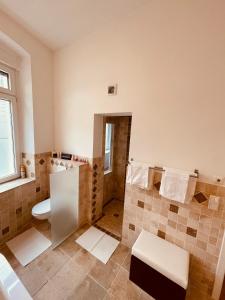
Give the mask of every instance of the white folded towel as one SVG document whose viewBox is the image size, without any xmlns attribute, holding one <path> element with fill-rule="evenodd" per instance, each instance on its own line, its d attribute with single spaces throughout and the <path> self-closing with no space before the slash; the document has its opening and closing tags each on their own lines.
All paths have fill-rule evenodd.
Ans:
<svg viewBox="0 0 225 300">
<path fill-rule="evenodd" d="M 168 199 L 176 201 L 181 203 L 185 203 L 186 198 L 188 194 L 188 188 L 190 176 L 190 173 L 175 169 L 165 168 L 164 167 L 165 171 L 162 176 L 161 184 L 159 194 Z"/>
<path fill-rule="evenodd" d="M 126 182 L 132 185 L 135 185 L 143 189 L 148 189 L 151 187 L 153 180 L 153 172 L 150 171 L 149 166 L 149 165 L 145 163 L 141 163 L 133 162 L 129 164 L 127 168 L 127 173 Z"/>
</svg>

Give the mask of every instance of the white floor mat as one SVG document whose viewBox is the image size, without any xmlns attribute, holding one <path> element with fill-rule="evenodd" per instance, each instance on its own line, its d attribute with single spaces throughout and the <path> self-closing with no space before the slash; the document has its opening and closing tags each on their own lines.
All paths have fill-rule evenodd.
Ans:
<svg viewBox="0 0 225 300">
<path fill-rule="evenodd" d="M 37 257 L 48 248 L 51 246 L 51 241 L 50 241 L 43 235 L 37 230 L 35 228 L 31 228 L 17 236 L 8 242 L 6 243 L 9 248 L 21 264 L 21 265 L 25 266 L 35 259 Z"/>
<path fill-rule="evenodd" d="M 104 263 L 106 264 L 113 253 L 119 244 L 119 241 L 118 241 L 114 238 L 106 234 L 102 237 L 102 238 L 97 244 L 91 252 L 93 255 Z"/>
<path fill-rule="evenodd" d="M 90 252 L 96 245 L 105 234 L 105 233 L 92 226 L 87 230 L 76 240 L 76 244 L 77 243 L 85 249 Z"/>
<path fill-rule="evenodd" d="M 107 263 L 113 253 L 116 249 L 120 242 L 100 230 L 92 226 L 76 240 L 77 243 L 105 264 Z"/>
</svg>

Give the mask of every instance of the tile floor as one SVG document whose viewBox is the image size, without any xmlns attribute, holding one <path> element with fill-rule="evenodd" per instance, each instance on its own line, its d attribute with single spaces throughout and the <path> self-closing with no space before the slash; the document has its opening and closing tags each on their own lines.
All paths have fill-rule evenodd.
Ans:
<svg viewBox="0 0 225 300">
<path fill-rule="evenodd" d="M 102 263 L 73 241 L 89 227 L 85 226 L 70 237 L 54 250 L 50 249 L 41 255 L 26 267 L 22 267 L 10 251 L 6 245 L 0 249 L 0 252 L 4 254 L 21 280 L 35 300 L 53 300 L 74 299 L 78 300 L 113 299 L 152 299 L 131 282 L 128 279 L 128 275 L 130 255 L 130 250 L 125 246 L 120 244 L 106 265 Z M 49 223 L 36 222 L 34 226 L 42 233 L 50 239 Z"/>
<path fill-rule="evenodd" d="M 70 237 L 54 250 L 50 249 L 45 252 L 26 267 L 22 267 L 10 251 L 6 246 L 0 249 L 0 252 L 4 254 L 32 296 L 34 300 L 62 300 L 66 299 L 73 300 L 107 300 L 111 299 L 116 300 L 154 300 L 148 295 L 128 279 L 130 262 L 130 249 L 125 246 L 120 244 L 106 265 L 102 263 L 73 241 L 84 232 L 90 226 L 84 226 Z M 44 222 L 35 222 L 34 226 L 47 237 L 50 238 L 49 224 Z M 193 288 L 189 293 L 188 300 L 210 300 L 202 295 L 197 288 Z M 173 297 L 168 297 L 169 300 Z"/>
<path fill-rule="evenodd" d="M 103 209 L 103 213 L 104 215 L 101 219 L 96 222 L 96 225 L 104 229 L 113 234 L 117 237 L 121 239 L 122 235 L 122 224 L 123 220 L 124 204 L 123 202 L 115 199 L 114 199 L 108 203 Z"/>
</svg>

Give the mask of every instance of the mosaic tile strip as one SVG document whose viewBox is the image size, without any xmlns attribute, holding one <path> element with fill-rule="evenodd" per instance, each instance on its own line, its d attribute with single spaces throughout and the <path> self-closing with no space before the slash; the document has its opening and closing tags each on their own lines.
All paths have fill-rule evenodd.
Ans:
<svg viewBox="0 0 225 300">
<path fill-rule="evenodd" d="M 121 237 L 118 236 L 107 230 L 100 226 L 96 224 L 93 225 L 93 226 L 107 234 L 116 239 L 119 241 L 121 241 Z"/>
</svg>

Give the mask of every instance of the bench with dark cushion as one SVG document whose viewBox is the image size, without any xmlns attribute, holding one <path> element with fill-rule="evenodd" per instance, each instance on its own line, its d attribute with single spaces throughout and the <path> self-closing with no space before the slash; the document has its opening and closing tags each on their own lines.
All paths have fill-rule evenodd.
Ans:
<svg viewBox="0 0 225 300">
<path fill-rule="evenodd" d="M 170 299 L 177 300 L 184 300 L 186 296 L 186 291 L 188 286 L 189 264 L 189 253 L 183 249 L 144 230 L 142 231 L 132 248 L 131 264 L 130 269 L 130 280 L 132 281 L 154 298 L 158 300 L 166 300 Z"/>
</svg>

